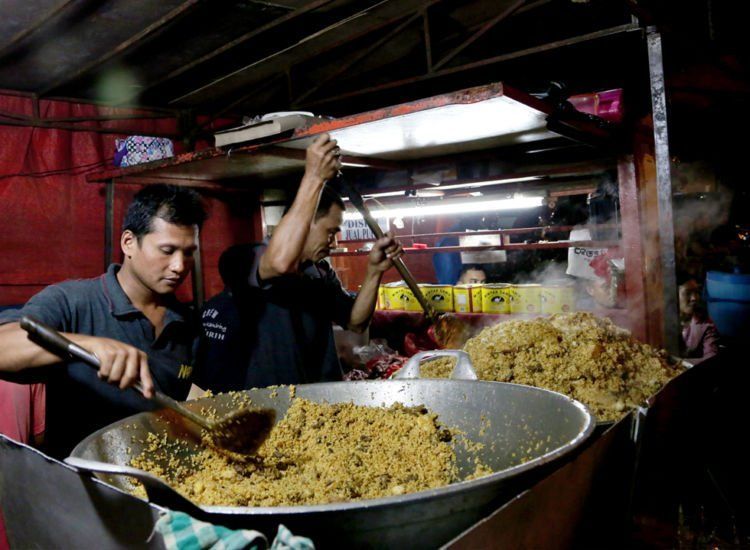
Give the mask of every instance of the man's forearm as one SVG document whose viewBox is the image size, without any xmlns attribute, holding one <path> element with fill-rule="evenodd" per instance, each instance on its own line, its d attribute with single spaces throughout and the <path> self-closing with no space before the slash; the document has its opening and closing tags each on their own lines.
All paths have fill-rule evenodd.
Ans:
<svg viewBox="0 0 750 550">
<path fill-rule="evenodd" d="M 110 338 L 82 334 L 60 333 L 65 337 L 96 356 L 99 362 L 99 376 L 112 384 L 119 385 L 122 390 L 140 380 L 144 397 L 149 398 L 153 396 L 154 385 L 150 373 L 146 354 L 141 350 L 133 346 Z M 40 367 L 60 363 L 63 359 L 47 351 L 29 339 L 18 323 L 11 323 L 0 328 L 0 372 L 17 373 L 33 367 Z"/>
<path fill-rule="evenodd" d="M 316 178 L 303 179 L 291 208 L 278 225 L 260 262 L 260 275 L 262 279 L 269 279 L 281 275 L 295 272 L 299 264 L 308 232 L 316 210 L 319 196 L 325 182 Z"/>
<path fill-rule="evenodd" d="M 261 258 L 259 268 L 260 279 L 268 279 L 296 272 L 301 261 L 306 239 L 317 208 L 319 197 L 326 180 L 330 179 L 340 167 L 339 150 L 335 140 L 330 140 L 329 134 L 325 133 L 318 136 L 306 150 L 305 172 L 290 211 L 283 217 L 272 238 L 266 251 Z"/>
<path fill-rule="evenodd" d="M 383 273 L 379 271 L 369 269 L 363 282 L 352 309 L 348 329 L 357 332 L 363 332 L 368 326 L 376 305 L 379 285 L 381 281 Z"/>
<path fill-rule="evenodd" d="M 59 357 L 47 351 L 29 339 L 27 333 L 20 327 L 19 323 L 15 322 L 0 326 L 0 371 L 17 372 L 29 367 L 41 367 L 62 361 Z"/>
</svg>

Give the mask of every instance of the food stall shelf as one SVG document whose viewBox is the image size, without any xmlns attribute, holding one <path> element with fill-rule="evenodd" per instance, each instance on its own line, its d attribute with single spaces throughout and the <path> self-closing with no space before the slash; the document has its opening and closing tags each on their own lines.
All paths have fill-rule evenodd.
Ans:
<svg viewBox="0 0 750 550">
<path fill-rule="evenodd" d="M 406 247 L 405 251 L 407 255 L 416 254 L 425 254 L 455 252 L 474 251 L 472 252 L 501 250 L 511 251 L 522 250 L 536 250 L 570 248 L 572 246 L 592 248 L 605 248 L 614 247 L 619 245 L 619 241 L 554 241 L 552 242 L 516 243 L 497 245 L 452 246 L 417 248 L 412 248 Z M 332 252 L 330 256 L 359 256 L 368 255 L 370 251 L 356 251 L 352 252 Z"/>
<path fill-rule="evenodd" d="M 208 182 L 242 180 L 241 185 L 300 171 L 304 166 L 304 149 L 316 135 L 327 132 L 341 144 L 344 166 L 395 168 L 398 162 L 541 141 L 561 136 L 547 129 L 547 117 L 554 111 L 548 103 L 501 83 L 476 87 L 317 123 L 270 142 L 208 149 L 130 167 L 96 172 L 86 176 L 89 182 L 102 182 L 114 179 L 124 181 L 131 177 L 156 177 L 181 181 Z M 570 123 L 583 132 L 600 135 L 603 131 L 594 124 L 577 120 Z"/>
</svg>

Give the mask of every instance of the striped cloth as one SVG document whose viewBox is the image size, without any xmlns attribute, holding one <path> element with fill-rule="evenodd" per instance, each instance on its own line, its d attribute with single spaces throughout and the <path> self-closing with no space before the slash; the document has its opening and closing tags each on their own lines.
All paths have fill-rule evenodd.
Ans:
<svg viewBox="0 0 750 550">
<path fill-rule="evenodd" d="M 198 520 L 183 512 L 167 511 L 161 515 L 155 526 L 155 531 L 161 534 L 165 545 L 168 550 L 264 550 L 269 549 L 268 541 L 262 533 L 252 530 L 233 530 L 220 526 Z M 270 550 L 314 550 L 314 544 L 310 539 L 294 535 L 283 525 L 279 525 L 277 534 L 270 546 Z"/>
</svg>

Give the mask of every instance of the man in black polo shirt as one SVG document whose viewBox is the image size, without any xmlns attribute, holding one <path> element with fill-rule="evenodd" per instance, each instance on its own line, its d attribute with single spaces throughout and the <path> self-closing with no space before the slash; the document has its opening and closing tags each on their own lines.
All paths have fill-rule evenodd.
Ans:
<svg viewBox="0 0 750 550">
<path fill-rule="evenodd" d="M 323 134 L 308 148 L 305 172 L 293 204 L 276 229 L 270 242 L 234 247 L 224 254 L 220 266 L 227 289 L 204 306 L 202 314 L 203 331 L 195 384 L 217 392 L 280 384 L 307 383 L 342 379 L 342 373 L 333 338 L 332 322 L 352 331 L 362 332 L 367 328 L 377 300 L 377 292 L 383 273 L 392 266 L 392 259 L 403 254 L 400 245 L 390 236 L 377 241 L 369 255 L 366 275 L 356 297 L 346 291 L 325 258 L 335 246 L 345 207 L 340 197 L 324 185 L 337 171 L 339 164 L 337 143 Z"/>
<path fill-rule="evenodd" d="M 65 457 L 77 442 L 90 433 L 128 415 L 153 408 L 151 403 L 133 391 L 121 391 L 139 380 L 149 397 L 155 388 L 177 399 L 185 399 L 190 389 L 196 328 L 189 311 L 176 300 L 174 292 L 192 270 L 199 229 L 207 216 L 199 197 L 194 191 L 174 186 L 152 185 L 137 193 L 127 212 L 120 241 L 124 258 L 123 265 L 112 264 L 105 274 L 93 279 L 65 281 L 48 287 L 30 299 L 21 310 L 0 313 L 0 374 L 18 379 L 44 380 L 47 384 L 46 450 L 54 456 Z M 61 359 L 32 342 L 17 323 L 22 315 L 30 315 L 64 333 L 68 338 L 97 355 L 101 362 L 99 373 L 81 362 L 61 363 Z"/>
</svg>

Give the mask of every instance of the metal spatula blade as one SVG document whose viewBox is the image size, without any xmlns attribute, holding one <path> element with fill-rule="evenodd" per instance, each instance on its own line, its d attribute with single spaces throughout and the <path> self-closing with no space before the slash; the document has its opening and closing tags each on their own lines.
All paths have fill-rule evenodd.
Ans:
<svg viewBox="0 0 750 550">
<path fill-rule="evenodd" d="M 255 452 L 260 444 L 266 439 L 275 420 L 275 413 L 272 409 L 252 408 L 243 408 L 217 420 L 211 420 L 190 410 L 175 400 L 156 390 L 151 400 L 162 407 L 168 408 L 199 426 L 208 432 L 208 440 L 213 446 L 240 455 L 249 455 Z M 23 316 L 20 321 L 21 328 L 28 332 L 30 339 L 42 347 L 64 359 L 77 358 L 97 370 L 100 366 L 99 357 L 71 341 L 53 328 L 29 316 Z M 133 387 L 142 395 L 144 394 L 142 386 L 137 382 Z"/>
</svg>

